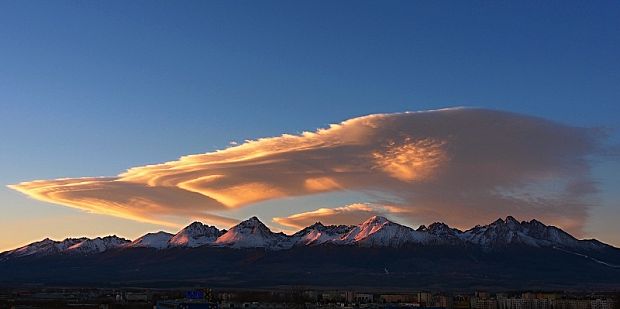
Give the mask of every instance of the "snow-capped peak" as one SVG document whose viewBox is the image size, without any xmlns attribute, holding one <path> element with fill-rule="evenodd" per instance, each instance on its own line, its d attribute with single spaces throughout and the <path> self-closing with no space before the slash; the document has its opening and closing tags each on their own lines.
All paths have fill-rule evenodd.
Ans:
<svg viewBox="0 0 620 309">
<path fill-rule="evenodd" d="M 84 238 L 68 238 L 62 241 L 55 241 L 48 238 L 46 238 L 41 241 L 35 242 L 19 248 L 10 251 L 6 253 L 6 256 L 16 257 L 20 257 L 34 255 L 47 255 L 56 253 L 61 252 L 65 250 L 69 247 L 84 240 Z"/>
<path fill-rule="evenodd" d="M 382 225 L 388 223 L 393 223 L 385 217 L 376 215 L 369 218 L 361 224 L 364 225 L 371 225 L 375 226 Z"/>
<path fill-rule="evenodd" d="M 440 238 L 460 238 L 460 237 L 463 232 L 455 228 L 453 228 L 442 222 L 435 222 L 430 225 L 426 228 L 424 230 L 428 232 L 430 234 Z"/>
<path fill-rule="evenodd" d="M 106 236 L 108 237 L 101 238 L 89 239 L 84 237 L 80 238 L 68 238 L 61 241 L 57 241 L 47 238 L 7 252 L 3 253 L 3 258 L 12 257 L 37 256 L 43 256 L 61 253 L 91 253 L 100 252 L 126 244 L 128 241 L 124 239 L 113 236 Z"/>
<path fill-rule="evenodd" d="M 74 245 L 73 245 L 66 249 L 67 252 L 74 253 L 86 254 L 91 253 L 98 253 L 106 251 L 112 249 L 121 247 L 130 243 L 130 241 L 113 235 L 114 236 L 98 237 L 91 239 L 87 239 Z"/>
<path fill-rule="evenodd" d="M 356 226 L 341 239 L 346 243 L 352 243 L 364 246 L 398 247 L 408 243 L 421 243 L 428 240 L 428 234 L 416 231 L 410 228 L 393 222 L 382 216 L 373 216 L 364 222 Z"/>
<path fill-rule="evenodd" d="M 519 225 L 520 223 L 515 218 L 511 216 L 507 216 L 505 220 L 505 223 L 508 225 L 513 227 Z"/>
<path fill-rule="evenodd" d="M 507 246 L 513 244 L 541 247 L 553 247 L 584 248 L 596 248 L 599 244 L 585 240 L 577 240 L 569 234 L 554 226 L 548 226 L 536 220 L 518 222 L 513 216 L 508 216 L 505 220 L 499 219 L 488 225 L 482 226 L 477 226 L 463 233 L 463 238 L 469 242 L 487 247 Z"/>
<path fill-rule="evenodd" d="M 213 243 L 217 238 L 225 233 L 225 231 L 219 230 L 217 227 L 213 226 L 206 225 L 200 222 L 194 222 L 189 225 L 180 231 L 171 238 L 169 242 L 169 246 L 176 247 L 184 246 L 185 247 L 196 247 L 205 245 Z"/>
<path fill-rule="evenodd" d="M 234 248 L 252 248 L 261 247 L 274 249 L 283 245 L 286 243 L 287 236 L 281 233 L 274 233 L 256 217 L 251 217 L 250 219 L 243 221 L 231 228 L 221 236 L 217 238 L 214 244 L 221 246 L 226 246 Z"/>
<path fill-rule="evenodd" d="M 163 249 L 168 247 L 169 242 L 174 235 L 163 231 L 152 233 L 148 233 L 133 241 L 126 246 L 129 247 L 143 247 L 148 248 Z"/>
<path fill-rule="evenodd" d="M 291 236 L 295 245 L 317 245 L 327 243 L 336 243 L 341 242 L 342 237 L 351 230 L 354 226 L 338 225 L 334 225 L 326 226 L 319 222 L 316 223 L 301 230 Z"/>
</svg>

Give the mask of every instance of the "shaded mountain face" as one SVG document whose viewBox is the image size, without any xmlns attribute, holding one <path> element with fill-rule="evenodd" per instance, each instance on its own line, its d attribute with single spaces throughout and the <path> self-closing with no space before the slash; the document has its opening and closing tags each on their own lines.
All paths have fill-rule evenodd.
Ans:
<svg viewBox="0 0 620 309">
<path fill-rule="evenodd" d="M 470 243 L 486 247 L 499 247 L 517 244 L 536 247 L 557 247 L 577 249 L 595 249 L 604 247 L 605 245 L 597 241 L 587 240 L 578 240 L 569 234 L 558 228 L 553 226 L 547 226 L 536 220 L 518 222 L 515 218 L 508 216 L 505 220 L 499 219 L 488 225 L 475 227 L 460 234 L 461 238 Z"/>
<path fill-rule="evenodd" d="M 46 239 L 0 254 L 1 259 L 16 258 L 35 255 L 74 254 L 91 254 L 104 252 L 110 250 L 127 250 L 133 248 L 151 248 L 162 250 L 177 248 L 220 247 L 239 249 L 248 248 L 264 248 L 268 250 L 285 250 L 301 246 L 310 247 L 323 245 L 392 248 L 419 245 L 428 247 L 433 246 L 473 246 L 488 250 L 513 246 L 561 248 L 568 250 L 599 250 L 612 247 L 595 240 L 579 240 L 555 226 L 548 226 L 536 220 L 520 222 L 510 216 L 505 219 L 499 219 L 492 223 L 462 231 L 437 222 L 427 226 L 421 226 L 417 230 L 391 221 L 384 217 L 375 216 L 357 225 L 334 225 L 326 226 L 318 222 L 301 230 L 290 236 L 282 233 L 274 233 L 256 217 L 243 221 L 226 231 L 197 222 L 192 223 L 174 235 L 163 231 L 146 234 L 131 242 L 115 236 L 91 239 L 85 238 L 70 238 L 60 241 Z"/>
<path fill-rule="evenodd" d="M 316 223 L 297 232 L 291 236 L 291 242 L 296 246 L 311 246 L 329 243 L 339 243 L 344 236 L 352 230 L 356 226 L 336 225 L 332 225 L 326 226 L 319 222 Z"/>
<path fill-rule="evenodd" d="M 452 244 L 454 245 L 463 244 L 464 242 L 463 232 L 455 228 L 452 228 L 447 225 L 443 223 L 435 222 L 427 227 L 423 225 L 418 228 L 417 231 L 422 233 L 426 233 L 430 236 L 429 242 L 439 244 Z"/>
</svg>

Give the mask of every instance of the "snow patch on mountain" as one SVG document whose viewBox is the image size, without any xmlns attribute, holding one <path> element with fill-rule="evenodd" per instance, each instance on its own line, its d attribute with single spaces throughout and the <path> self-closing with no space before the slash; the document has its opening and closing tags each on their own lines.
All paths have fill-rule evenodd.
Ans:
<svg viewBox="0 0 620 309">
<path fill-rule="evenodd" d="M 92 239 L 86 239 L 83 241 L 73 245 L 67 248 L 65 252 L 74 253 L 86 254 L 95 253 L 100 253 L 112 249 L 119 248 L 126 245 L 130 243 L 130 241 L 113 235 L 114 236 L 99 237 Z"/>
<path fill-rule="evenodd" d="M 161 232 L 148 233 L 135 240 L 127 245 L 126 247 L 140 247 L 160 249 L 164 249 L 168 247 L 169 242 L 174 235 L 166 232 L 160 231 Z"/>
<path fill-rule="evenodd" d="M 286 241 L 289 237 L 282 233 L 274 233 L 257 218 L 255 217 L 250 218 L 250 219 L 243 221 L 230 229 L 215 240 L 214 245 L 223 246 L 234 248 L 260 248 L 282 249 L 290 247 L 290 243 Z"/>
<path fill-rule="evenodd" d="M 428 241 L 430 237 L 427 233 L 419 232 L 407 227 L 393 222 L 384 217 L 378 216 L 373 216 L 361 224 L 356 226 L 343 237 L 342 242 L 347 243 L 356 244 L 361 246 L 374 247 L 398 247 L 412 243 L 424 243 Z"/>
<path fill-rule="evenodd" d="M 22 257 L 34 255 L 49 255 L 63 252 L 70 247 L 84 241 L 88 238 L 68 238 L 62 241 L 55 241 L 48 238 L 44 238 L 46 239 L 36 242 L 27 245 L 4 253 L 2 258 L 17 257 Z"/>
<path fill-rule="evenodd" d="M 197 247 L 212 244 L 227 231 L 221 230 L 214 226 L 210 226 L 199 222 L 194 222 L 183 229 L 176 234 L 170 239 L 169 244 L 170 247 Z"/>
<path fill-rule="evenodd" d="M 518 222 L 513 216 L 508 216 L 505 220 L 499 219 L 488 225 L 482 226 L 477 226 L 463 233 L 462 238 L 468 242 L 485 247 L 498 247 L 512 245 L 523 245 L 537 247 L 557 247 L 587 249 L 598 249 L 605 245 L 597 241 L 589 240 L 579 240 L 558 228 L 553 226 L 548 226 L 536 220 Z"/>
<path fill-rule="evenodd" d="M 334 225 L 326 226 L 319 222 L 316 223 L 301 230 L 291 236 L 291 242 L 297 246 L 304 245 L 308 246 L 329 243 L 341 243 L 343 237 L 354 228 L 354 226 L 338 225 Z"/>
</svg>

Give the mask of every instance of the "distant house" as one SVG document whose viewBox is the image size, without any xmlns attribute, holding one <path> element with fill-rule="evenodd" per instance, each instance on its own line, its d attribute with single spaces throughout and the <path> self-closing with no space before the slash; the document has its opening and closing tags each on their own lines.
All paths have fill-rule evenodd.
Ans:
<svg viewBox="0 0 620 309">
<path fill-rule="evenodd" d="M 374 297 L 373 294 L 361 293 L 356 293 L 355 296 L 355 302 L 358 303 L 369 303 L 373 302 Z"/>
<path fill-rule="evenodd" d="M 417 303 L 417 296 L 413 294 L 381 294 L 379 297 L 380 302 L 383 303 L 408 303 L 410 304 Z"/>
<path fill-rule="evenodd" d="M 147 293 L 131 292 L 127 292 L 125 295 L 125 300 L 129 302 L 147 302 L 149 299 L 150 298 L 148 294 Z"/>
<path fill-rule="evenodd" d="M 156 309 L 210 309 L 219 308 L 218 304 L 209 302 L 202 300 L 166 300 L 157 302 Z"/>
</svg>

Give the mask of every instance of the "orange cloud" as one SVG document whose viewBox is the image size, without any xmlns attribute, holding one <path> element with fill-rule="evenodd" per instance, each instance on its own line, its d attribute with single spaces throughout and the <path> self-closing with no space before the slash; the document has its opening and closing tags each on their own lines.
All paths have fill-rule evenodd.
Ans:
<svg viewBox="0 0 620 309">
<path fill-rule="evenodd" d="M 446 141 L 441 140 L 425 139 L 413 140 L 407 136 L 403 143 L 397 144 L 391 140 L 389 143 L 390 147 L 382 151 L 378 151 L 372 154 L 377 166 L 393 177 L 403 181 L 408 181 L 423 180 L 432 177 L 433 173 L 446 159 L 445 152 L 441 150 Z"/>
<path fill-rule="evenodd" d="M 525 218 L 535 217 L 552 222 L 571 222 L 573 232 L 580 230 L 586 215 L 589 199 L 597 190 L 589 176 L 588 157 L 598 151 L 603 137 L 598 130 L 567 126 L 543 119 L 498 111 L 461 108 L 422 112 L 372 115 L 351 119 L 313 132 L 253 140 L 218 151 L 181 157 L 175 161 L 131 168 L 115 177 L 95 178 L 75 178 L 24 182 L 10 187 L 36 199 L 89 211 L 143 221 L 170 224 L 170 217 L 211 217 L 215 220 L 233 221 L 215 214 L 262 201 L 344 190 L 379 194 L 388 200 L 367 201 L 393 206 L 400 210 L 400 217 L 421 220 L 442 220 L 455 225 L 483 222 L 509 214 Z"/>
<path fill-rule="evenodd" d="M 90 212 L 120 217 L 145 222 L 177 227 L 175 223 L 160 218 L 169 215 L 188 217 L 193 216 L 207 217 L 211 216 L 200 211 L 201 206 L 211 210 L 226 209 L 220 203 L 206 196 L 174 187 L 154 187 L 138 183 L 125 182 L 116 178 L 75 178 L 44 181 L 35 181 L 8 186 L 11 188 L 26 194 L 33 198 L 43 201 L 80 209 Z"/>
</svg>

